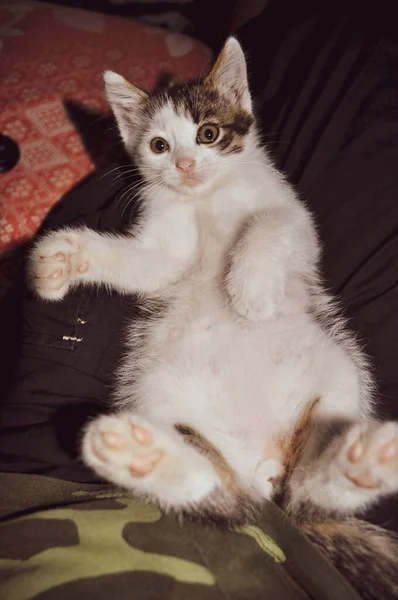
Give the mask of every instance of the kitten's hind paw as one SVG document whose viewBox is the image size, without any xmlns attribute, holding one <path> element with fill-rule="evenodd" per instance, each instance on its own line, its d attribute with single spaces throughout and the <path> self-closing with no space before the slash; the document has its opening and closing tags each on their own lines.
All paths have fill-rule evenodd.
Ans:
<svg viewBox="0 0 398 600">
<path fill-rule="evenodd" d="M 89 424 L 84 434 L 82 448 L 82 457 L 84 462 L 103 478 L 124 488 L 156 499 L 166 506 L 177 507 L 199 501 L 212 491 L 219 482 L 219 478 L 209 461 L 184 442 L 182 436 L 172 428 L 162 427 L 149 423 L 142 417 L 134 413 L 123 412 L 108 416 L 100 416 Z"/>
<path fill-rule="evenodd" d="M 100 475 L 125 487 L 130 487 L 131 478 L 140 478 L 150 475 L 158 466 L 166 451 L 164 442 L 156 436 L 152 427 L 139 417 L 121 413 L 120 415 L 104 416 L 98 418 L 90 424 L 85 433 L 83 444 L 83 460 Z"/>
<path fill-rule="evenodd" d="M 390 493 L 398 490 L 398 423 L 392 422 L 374 423 L 355 427 L 348 432 L 347 439 L 340 456 L 340 465 L 343 472 L 348 481 L 358 488 L 373 490 L 378 490 L 382 493 Z"/>
</svg>

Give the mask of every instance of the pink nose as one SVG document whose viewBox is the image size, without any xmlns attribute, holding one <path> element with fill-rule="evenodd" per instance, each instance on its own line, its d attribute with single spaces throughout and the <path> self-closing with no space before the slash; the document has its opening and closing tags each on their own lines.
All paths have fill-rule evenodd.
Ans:
<svg viewBox="0 0 398 600">
<path fill-rule="evenodd" d="M 176 161 L 176 165 L 177 169 L 181 170 L 183 173 L 188 174 L 192 173 L 195 167 L 195 161 L 193 158 L 187 157 L 181 157 Z"/>
</svg>

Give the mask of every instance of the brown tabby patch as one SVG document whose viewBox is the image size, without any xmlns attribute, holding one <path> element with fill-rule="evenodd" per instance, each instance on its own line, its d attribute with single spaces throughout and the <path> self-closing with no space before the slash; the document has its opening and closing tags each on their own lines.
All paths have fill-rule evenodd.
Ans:
<svg viewBox="0 0 398 600">
<path fill-rule="evenodd" d="M 253 512 L 254 505 L 258 499 L 251 496 L 247 491 L 242 488 L 235 472 L 225 459 L 221 452 L 206 438 L 192 427 L 182 424 L 176 424 L 175 428 L 184 438 L 186 442 L 197 450 L 209 460 L 222 481 L 223 488 L 215 491 L 199 506 L 195 506 L 195 512 L 208 516 L 213 512 L 218 518 L 223 517 L 233 521 L 247 519 Z M 285 469 L 281 480 L 274 480 L 275 493 L 282 492 L 291 473 L 298 462 L 303 445 L 311 426 L 313 411 L 319 399 L 315 399 L 307 405 L 294 429 L 291 433 L 276 440 L 273 446 L 278 455 L 267 454 L 266 458 L 277 458 L 282 460 Z"/>
<path fill-rule="evenodd" d="M 288 435 L 281 438 L 280 445 L 283 458 L 283 462 L 286 473 L 286 477 L 289 477 L 299 461 L 303 446 L 310 433 L 313 422 L 313 412 L 320 399 L 316 398 L 307 404 L 294 428 L 293 432 Z"/>
<path fill-rule="evenodd" d="M 185 516 L 189 518 L 198 518 L 203 521 L 232 526 L 249 522 L 253 519 L 256 507 L 256 499 L 249 496 L 239 483 L 236 474 L 216 447 L 196 430 L 186 425 L 176 424 L 175 428 L 184 438 L 186 442 L 197 450 L 209 460 L 223 483 L 223 487 L 219 487 L 212 492 L 198 504 L 191 505 Z"/>
<path fill-rule="evenodd" d="M 215 124 L 221 128 L 221 134 L 219 138 L 213 145 L 223 154 L 228 154 L 242 151 L 244 140 L 254 122 L 253 116 L 237 104 L 232 103 L 222 96 L 209 80 L 201 80 L 188 83 L 169 78 L 167 81 L 163 80 L 148 98 L 145 110 L 146 115 L 151 118 L 160 108 L 168 102 L 172 102 L 177 114 L 185 115 L 192 119 L 198 126 L 206 123 Z"/>
<path fill-rule="evenodd" d="M 235 473 L 218 449 L 195 429 L 185 425 L 177 424 L 174 426 L 178 432 L 183 436 L 187 443 L 196 449 L 209 460 L 220 477 L 226 489 L 233 494 L 239 494 L 243 492 L 237 480 Z"/>
</svg>

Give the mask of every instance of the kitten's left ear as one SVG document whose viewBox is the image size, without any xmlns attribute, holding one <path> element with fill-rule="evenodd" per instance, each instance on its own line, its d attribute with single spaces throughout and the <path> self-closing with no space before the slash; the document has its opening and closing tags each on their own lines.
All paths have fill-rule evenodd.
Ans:
<svg viewBox="0 0 398 600">
<path fill-rule="evenodd" d="M 246 62 L 242 48 L 236 38 L 230 37 L 225 44 L 218 57 L 210 73 L 205 80 L 217 87 L 220 92 L 229 98 L 233 97 L 246 110 L 252 112 L 252 104 L 248 84 Z"/>
</svg>

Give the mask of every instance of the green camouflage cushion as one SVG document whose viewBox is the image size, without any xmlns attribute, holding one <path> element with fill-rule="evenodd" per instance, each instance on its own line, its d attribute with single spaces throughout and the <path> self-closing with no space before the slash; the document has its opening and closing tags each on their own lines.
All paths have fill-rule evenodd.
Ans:
<svg viewBox="0 0 398 600">
<path fill-rule="evenodd" d="M 213 600 L 290 599 L 360 600 L 355 592 L 303 535 L 288 522 L 279 509 L 270 503 L 266 504 L 255 525 L 247 525 L 231 531 L 219 527 L 179 521 L 174 517 L 162 515 L 157 508 L 140 502 L 109 486 L 73 483 L 35 475 L 15 474 L 0 474 L 0 600 L 77 600 L 81 599 L 112 600 L 158 599 L 165 600 Z"/>
</svg>

